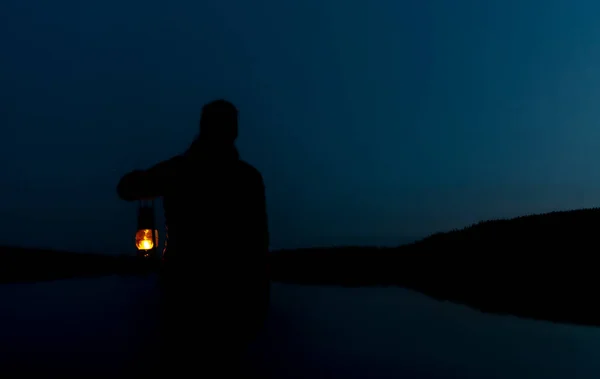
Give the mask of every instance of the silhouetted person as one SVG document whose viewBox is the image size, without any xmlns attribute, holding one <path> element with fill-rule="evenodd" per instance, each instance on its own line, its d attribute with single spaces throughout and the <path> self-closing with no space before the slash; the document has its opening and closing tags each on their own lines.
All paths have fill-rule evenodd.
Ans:
<svg viewBox="0 0 600 379">
<path fill-rule="evenodd" d="M 238 112 L 234 105 L 224 100 L 217 100 L 204 106 L 201 114 L 199 135 L 186 152 L 143 171 L 133 171 L 122 178 L 117 188 L 119 196 L 126 201 L 163 197 L 167 234 L 164 253 L 165 320 L 167 332 L 164 349 L 191 363 L 190 359 L 201 360 L 206 351 L 215 353 L 215 357 L 232 356 L 242 351 L 256 335 L 266 316 L 269 294 L 269 282 L 267 272 L 268 233 L 265 194 L 262 176 L 255 168 L 240 159 L 234 143 L 238 134 Z M 191 348 L 188 358 L 185 350 Z"/>
</svg>

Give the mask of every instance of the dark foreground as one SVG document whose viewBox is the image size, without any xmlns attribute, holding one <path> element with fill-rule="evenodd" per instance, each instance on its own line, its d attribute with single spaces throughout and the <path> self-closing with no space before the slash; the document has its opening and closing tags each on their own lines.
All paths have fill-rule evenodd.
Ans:
<svg viewBox="0 0 600 379">
<path fill-rule="evenodd" d="M 398 287 L 343 288 L 336 286 L 309 286 L 275 283 L 267 325 L 247 352 L 244 369 L 246 376 L 268 379 L 308 378 L 355 379 L 373 378 L 378 379 L 414 378 L 437 379 L 464 378 L 561 379 L 584 379 L 600 377 L 600 361 L 596 358 L 600 343 L 600 329 L 557 324 L 484 314 L 465 307 L 438 301 Z M 0 297 L 3 309 L 0 313 L 0 370 L 3 378 L 59 378 L 216 377 L 207 373 L 205 352 L 212 347 L 202 339 L 183 338 L 178 346 L 161 346 L 155 336 L 157 327 L 156 276 L 115 276 L 0 285 Z M 190 357 L 185 375 L 177 375 L 183 367 L 174 364 L 168 376 L 156 376 L 155 365 L 166 362 L 163 354 L 172 348 L 188 348 Z M 130 373 L 137 359 L 139 372 Z"/>
</svg>

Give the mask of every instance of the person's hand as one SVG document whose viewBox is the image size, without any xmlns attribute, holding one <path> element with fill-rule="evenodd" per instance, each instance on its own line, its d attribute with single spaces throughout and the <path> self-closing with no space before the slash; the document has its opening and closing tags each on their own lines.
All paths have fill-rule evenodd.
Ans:
<svg viewBox="0 0 600 379">
<path fill-rule="evenodd" d="M 132 201 L 137 199 L 135 194 L 140 186 L 140 183 L 143 176 L 144 170 L 135 170 L 128 173 L 122 177 L 117 186 L 117 192 L 120 198 L 127 201 Z"/>
</svg>

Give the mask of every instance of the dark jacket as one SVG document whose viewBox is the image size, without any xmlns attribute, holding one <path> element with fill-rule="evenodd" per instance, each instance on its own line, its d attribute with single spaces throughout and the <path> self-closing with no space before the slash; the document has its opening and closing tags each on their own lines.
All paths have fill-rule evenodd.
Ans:
<svg viewBox="0 0 600 379">
<path fill-rule="evenodd" d="M 196 362 L 197 356 L 189 357 L 188 344 L 180 344 L 183 338 L 203 344 L 214 355 L 205 357 L 203 365 L 227 356 L 230 362 L 247 348 L 249 342 L 257 336 L 266 320 L 270 295 L 270 284 L 267 263 L 269 238 L 263 177 L 255 168 L 240 159 L 237 151 L 233 145 L 218 148 L 196 140 L 186 152 L 143 171 L 135 171 L 124 176 L 119 183 L 117 190 L 122 199 L 130 201 L 149 198 L 163 197 L 163 202 L 168 236 L 164 253 L 164 263 L 161 277 L 162 299 L 159 345 L 166 349 L 160 354 L 167 368 L 177 366 L 182 362 Z"/>
<path fill-rule="evenodd" d="M 251 165 L 241 160 L 235 147 L 218 148 L 204 145 L 197 139 L 185 153 L 160 163 L 145 171 L 135 171 L 124 176 L 117 187 L 118 193 L 122 199 L 130 201 L 147 198 L 163 197 L 167 234 L 164 261 L 175 266 L 192 267 L 197 270 L 209 270 L 211 274 L 216 274 L 214 269 L 221 268 L 233 275 L 265 268 L 269 241 L 264 184 L 261 174 Z"/>
</svg>

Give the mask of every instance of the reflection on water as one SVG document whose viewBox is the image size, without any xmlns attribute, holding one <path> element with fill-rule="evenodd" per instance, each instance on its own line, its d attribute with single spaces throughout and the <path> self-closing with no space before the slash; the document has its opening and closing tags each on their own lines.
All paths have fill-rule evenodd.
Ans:
<svg viewBox="0 0 600 379">
<path fill-rule="evenodd" d="M 48 282 L 1 285 L 2 311 L 0 315 L 0 367 L 39 372 L 66 370 L 71 373 L 89 375 L 94 374 L 100 376 L 118 369 L 131 358 L 131 353 L 145 342 L 143 338 L 145 331 L 151 329 L 156 320 L 144 312 L 152 307 L 154 285 L 153 278 L 146 279 L 113 277 L 91 279 L 64 280 Z"/>
<path fill-rule="evenodd" d="M 247 369 L 278 378 L 323 375 L 344 378 L 392 378 L 414 376 L 424 378 L 476 377 L 497 378 L 587 378 L 600 376 L 600 360 L 595 356 L 600 347 L 600 329 L 559 325 L 498 316 L 483 315 L 460 306 L 438 302 L 417 294 L 397 288 L 352 289 L 274 284 L 268 325 L 250 353 L 252 366 Z M 0 286 L 0 367 L 5 370 L 18 368 L 32 373 L 59 370 L 78 375 L 102 377 L 119 372 L 141 351 L 150 356 L 156 328 L 156 277 L 143 278 L 110 277 Z M 148 357 L 151 363 L 157 357 Z"/>
</svg>

